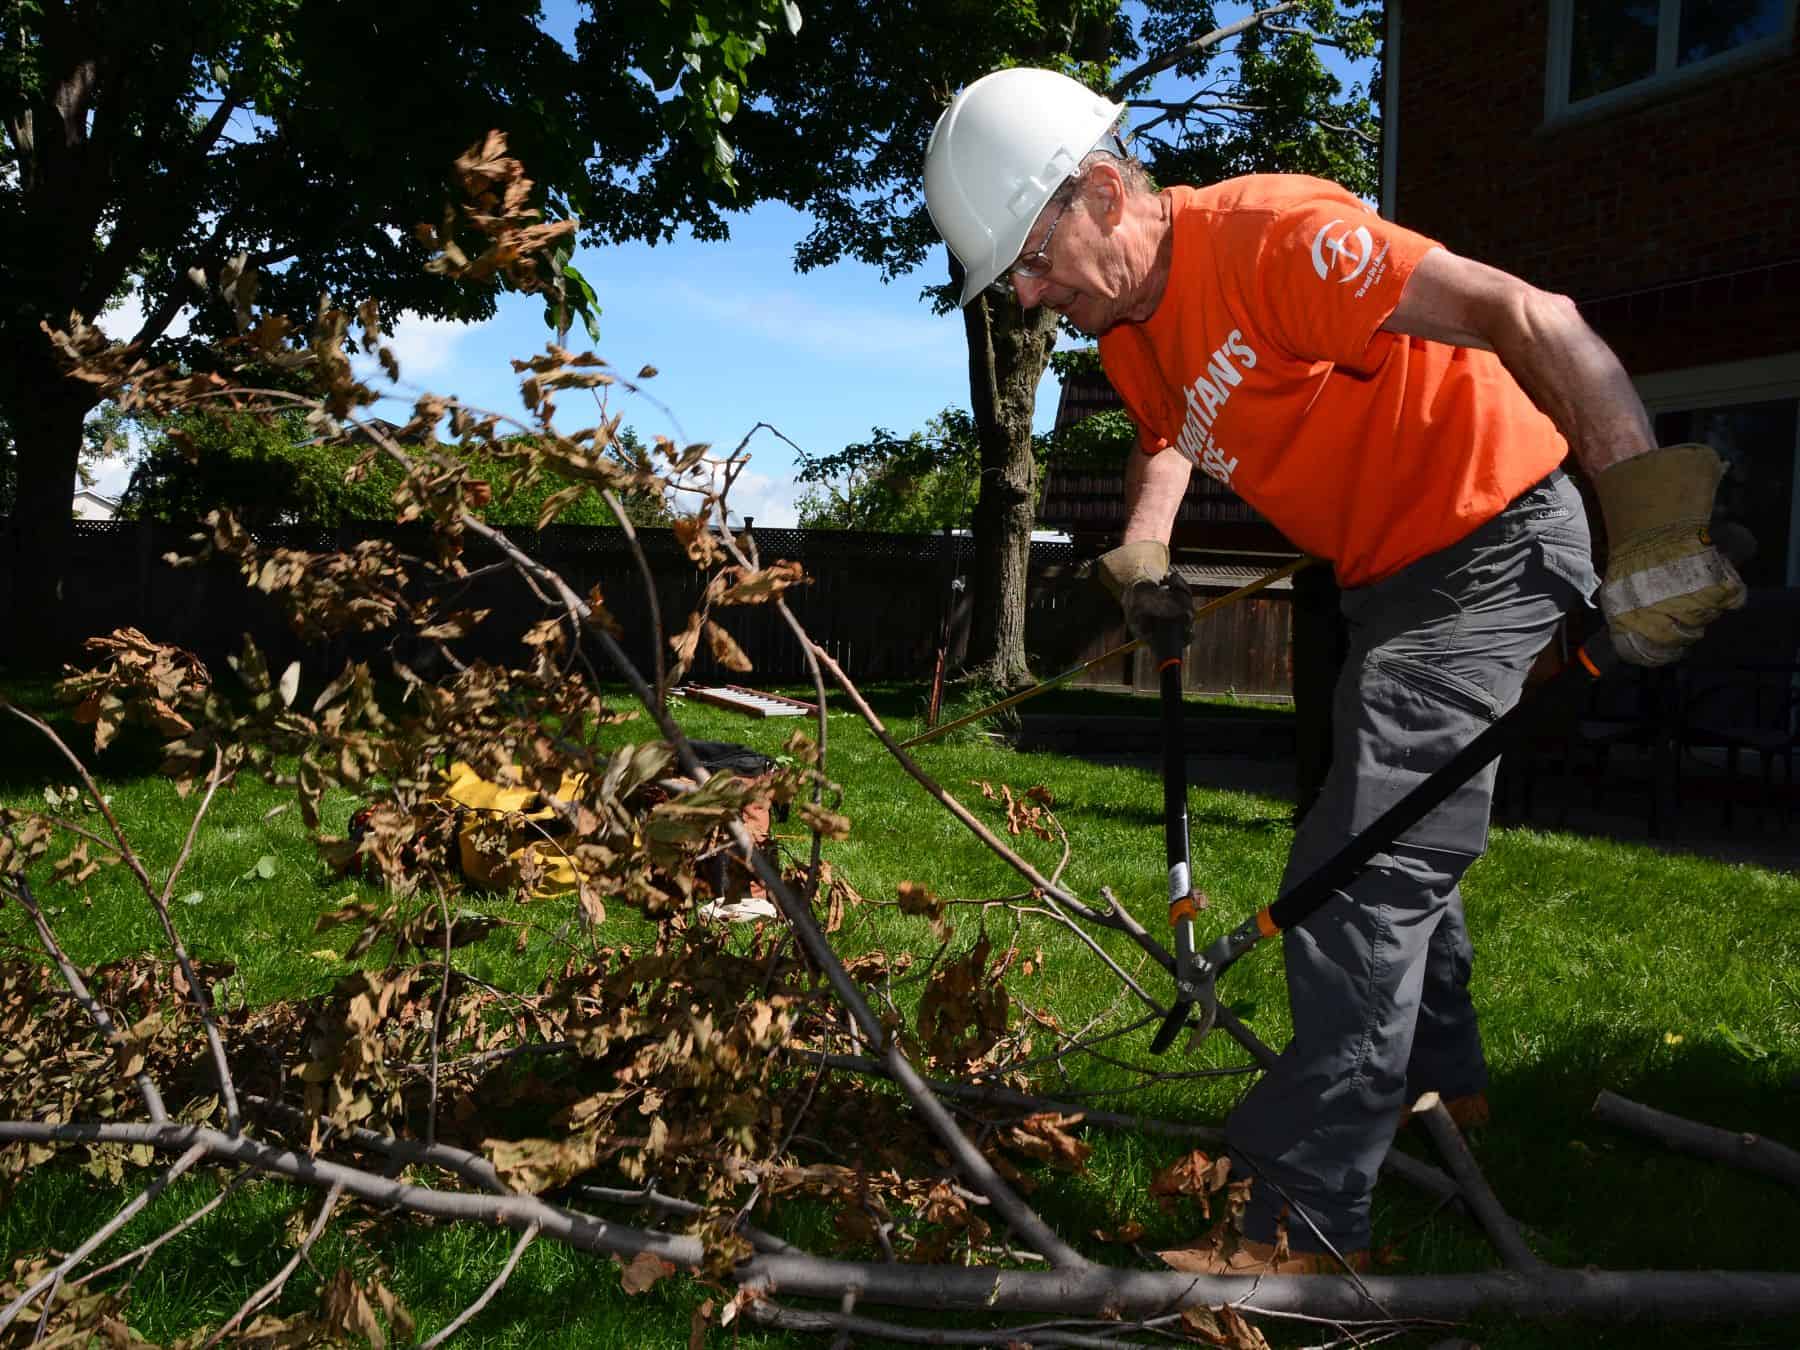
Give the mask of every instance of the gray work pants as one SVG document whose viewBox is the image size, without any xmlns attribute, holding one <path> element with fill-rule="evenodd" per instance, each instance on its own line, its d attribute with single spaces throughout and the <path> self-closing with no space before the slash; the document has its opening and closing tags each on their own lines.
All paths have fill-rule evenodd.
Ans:
<svg viewBox="0 0 1800 1350">
<path fill-rule="evenodd" d="M 1484 1090 L 1487 1073 L 1468 986 L 1473 957 L 1457 883 L 1485 847 L 1494 777 L 1492 764 L 1440 805 L 1282 942 L 1295 1035 L 1275 1066 L 1255 1084 L 1226 1122 L 1234 1174 L 1257 1177 L 1243 1224 L 1248 1237 L 1269 1242 L 1284 1205 L 1293 1249 L 1321 1249 L 1300 1210 L 1342 1251 L 1370 1244 L 1370 1192 L 1404 1105 L 1429 1088 L 1451 1097 Z M 1347 660 L 1333 697 L 1333 762 L 1320 796 L 1297 831 L 1282 884 L 1285 893 L 1517 701 L 1526 673 L 1566 608 L 1586 602 L 1595 587 L 1586 515 L 1574 485 L 1558 470 L 1464 540 L 1376 584 L 1343 592 L 1350 642 Z"/>
</svg>

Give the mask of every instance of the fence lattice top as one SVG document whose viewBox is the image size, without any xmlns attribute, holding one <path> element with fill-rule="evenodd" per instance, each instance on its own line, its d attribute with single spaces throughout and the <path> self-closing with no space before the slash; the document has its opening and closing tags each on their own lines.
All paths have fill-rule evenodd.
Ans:
<svg viewBox="0 0 1800 1350">
<path fill-rule="evenodd" d="M 897 563 L 945 560 L 966 562 L 975 558 L 975 540 L 967 534 L 924 534 L 755 527 L 750 531 L 763 560 L 792 559 L 803 562 L 890 560 Z M 318 552 L 349 547 L 366 539 L 386 539 L 408 548 L 422 547 L 430 534 L 424 526 L 393 526 L 379 522 L 359 522 L 342 526 L 293 525 L 252 527 L 249 532 L 260 545 Z M 631 545 L 623 529 L 615 526 L 557 525 L 541 530 L 507 527 L 507 534 L 533 554 L 546 559 L 630 554 Z M 73 522 L 77 538 L 120 539 L 148 530 L 161 548 L 177 547 L 195 528 L 126 520 Z M 672 557 L 682 552 L 680 544 L 669 529 L 639 528 L 636 535 L 651 557 Z M 1071 561 L 1075 553 L 1071 543 L 1059 541 L 1033 541 L 1030 560 L 1034 566 Z"/>
</svg>

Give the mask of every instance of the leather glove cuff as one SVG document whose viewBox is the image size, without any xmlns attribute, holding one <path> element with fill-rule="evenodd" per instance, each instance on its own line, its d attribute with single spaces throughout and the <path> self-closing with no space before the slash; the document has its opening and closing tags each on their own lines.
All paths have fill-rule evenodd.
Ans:
<svg viewBox="0 0 1800 1350">
<path fill-rule="evenodd" d="M 1155 540 L 1140 540 L 1125 544 L 1102 555 L 1096 562 L 1096 574 L 1101 583 L 1114 598 L 1121 600 L 1134 584 L 1141 582 L 1160 583 L 1169 571 L 1169 552 L 1166 544 Z"/>
<path fill-rule="evenodd" d="M 1658 448 L 1614 464 L 1595 476 L 1595 490 L 1605 522 L 1610 554 L 1615 555 L 1674 534 L 1705 529 L 1711 517 L 1716 489 L 1725 469 L 1717 453 L 1707 444 L 1687 443 Z"/>
<path fill-rule="evenodd" d="M 1608 532 L 1608 569 L 1598 597 L 1620 655 L 1633 665 L 1656 666 L 1678 660 L 1720 613 L 1743 606 L 1746 597 L 1741 579 L 1713 545 L 1708 530 L 1716 489 L 1724 469 L 1716 452 L 1706 445 L 1683 444 L 1660 448 L 1614 465 L 1597 475 L 1594 483 Z"/>
</svg>

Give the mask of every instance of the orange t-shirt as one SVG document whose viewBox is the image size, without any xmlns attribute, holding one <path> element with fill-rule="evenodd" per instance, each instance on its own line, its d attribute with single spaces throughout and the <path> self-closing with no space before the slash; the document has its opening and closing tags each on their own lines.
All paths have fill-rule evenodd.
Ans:
<svg viewBox="0 0 1800 1350">
<path fill-rule="evenodd" d="M 1371 584 L 1466 536 L 1563 461 L 1567 443 L 1492 354 L 1381 331 L 1414 268 L 1435 242 L 1383 220 L 1344 188 L 1297 174 L 1234 178 L 1204 189 L 1173 187 L 1173 259 L 1167 291 L 1149 320 L 1116 326 L 1099 340 L 1104 369 L 1139 426 L 1145 447 L 1174 448 L 1251 504 L 1304 551 L 1331 560 L 1344 586 Z"/>
</svg>

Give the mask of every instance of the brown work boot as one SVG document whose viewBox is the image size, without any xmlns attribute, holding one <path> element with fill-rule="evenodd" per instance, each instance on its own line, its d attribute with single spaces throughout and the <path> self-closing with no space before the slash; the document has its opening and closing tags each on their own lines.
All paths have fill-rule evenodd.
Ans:
<svg viewBox="0 0 1800 1350">
<path fill-rule="evenodd" d="M 1346 1265 L 1358 1272 L 1368 1271 L 1371 1253 L 1365 1249 L 1345 1253 L 1343 1262 L 1328 1252 L 1291 1252 L 1277 1259 L 1277 1245 L 1238 1237 L 1228 1248 L 1215 1239 L 1203 1241 L 1192 1247 L 1160 1251 L 1157 1256 L 1170 1268 L 1187 1273 L 1211 1275 L 1259 1275 L 1342 1274 Z"/>
<path fill-rule="evenodd" d="M 1490 1106 L 1484 1091 L 1441 1100 L 1452 1120 L 1460 1130 L 1467 1131 L 1484 1127 L 1490 1123 Z M 1413 1109 L 1410 1105 L 1403 1107 L 1400 1117 L 1399 1128 L 1405 1129 L 1412 1121 Z"/>
</svg>

